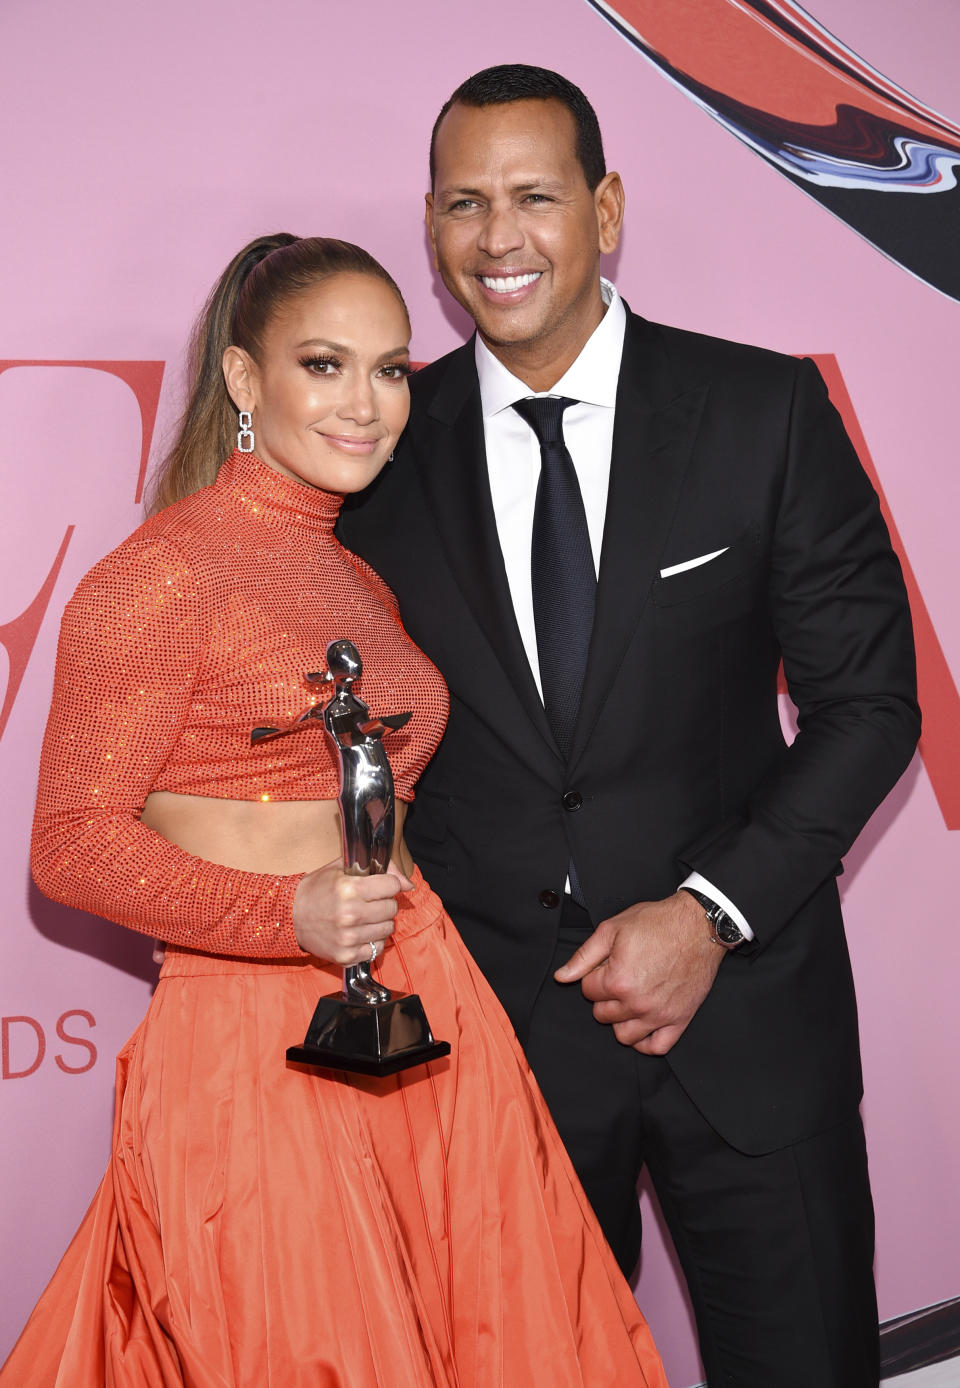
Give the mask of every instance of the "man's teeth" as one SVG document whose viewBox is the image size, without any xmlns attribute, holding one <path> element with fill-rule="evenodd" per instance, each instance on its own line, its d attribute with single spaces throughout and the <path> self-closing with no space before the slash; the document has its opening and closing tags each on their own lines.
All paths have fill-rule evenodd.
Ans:
<svg viewBox="0 0 960 1388">
<path fill-rule="evenodd" d="M 540 278 L 542 271 L 518 276 L 496 277 L 481 276 L 482 283 L 489 289 L 501 293 L 510 293 L 527 286 Z"/>
</svg>

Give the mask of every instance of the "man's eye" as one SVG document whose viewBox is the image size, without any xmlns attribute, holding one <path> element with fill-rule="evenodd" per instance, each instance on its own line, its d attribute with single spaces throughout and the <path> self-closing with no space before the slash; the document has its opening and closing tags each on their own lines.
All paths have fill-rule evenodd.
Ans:
<svg viewBox="0 0 960 1388">
<path fill-rule="evenodd" d="M 545 195 L 536 193 L 533 193 L 526 195 L 525 200 L 526 202 L 535 204 L 548 203 L 553 200 Z"/>
<path fill-rule="evenodd" d="M 452 203 L 448 208 L 449 212 L 469 210 L 473 209 L 477 205 L 475 201 L 471 199 L 464 198 Z"/>
</svg>

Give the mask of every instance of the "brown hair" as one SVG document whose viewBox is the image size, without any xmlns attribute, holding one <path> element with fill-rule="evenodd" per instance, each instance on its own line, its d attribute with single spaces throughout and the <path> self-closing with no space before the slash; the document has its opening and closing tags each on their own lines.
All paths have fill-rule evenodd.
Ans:
<svg viewBox="0 0 960 1388">
<path fill-rule="evenodd" d="M 285 232 L 256 238 L 234 257 L 215 285 L 191 333 L 189 348 L 190 392 L 173 444 L 163 461 L 151 487 L 149 510 L 151 514 L 213 482 L 224 458 L 233 450 L 239 417 L 225 385 L 222 366 L 223 354 L 231 344 L 244 348 L 258 362 L 265 328 L 280 305 L 326 278 L 339 273 L 357 273 L 375 276 L 391 286 L 406 311 L 402 296 L 392 277 L 368 252 L 348 242 L 330 238 L 298 238 Z"/>
</svg>

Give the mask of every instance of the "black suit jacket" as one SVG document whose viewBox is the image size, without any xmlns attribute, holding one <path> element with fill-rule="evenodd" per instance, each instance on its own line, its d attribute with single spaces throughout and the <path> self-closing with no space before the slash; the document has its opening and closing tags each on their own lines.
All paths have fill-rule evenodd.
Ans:
<svg viewBox="0 0 960 1388">
<path fill-rule="evenodd" d="M 552 739 L 513 614 L 489 493 L 473 345 L 468 344 L 415 375 L 411 422 L 394 462 L 342 515 L 343 541 L 372 564 L 396 592 L 407 631 L 439 667 L 451 688 L 451 714 L 446 736 L 420 783 L 408 830 L 411 847 L 521 1034 L 554 952 L 559 912 L 540 904 L 544 888 L 560 892 L 572 855 L 594 923 L 637 901 L 668 896 L 691 868 L 698 870 L 741 907 L 757 937 L 723 962 L 714 988 L 667 1060 L 692 1098 L 727 1141 L 745 1152 L 768 1151 L 821 1129 L 847 1115 L 861 1095 L 856 1008 L 836 884 L 843 854 L 910 760 L 919 733 L 911 623 L 902 578 L 875 497 L 813 363 L 656 325 L 628 313 L 590 659 L 571 761 L 565 766 Z M 802 730 L 788 749 L 778 723 L 777 676 L 781 656 Z M 721 548 L 722 556 L 664 579 L 659 571 Z M 563 807 L 568 790 L 583 798 L 579 810 Z"/>
</svg>

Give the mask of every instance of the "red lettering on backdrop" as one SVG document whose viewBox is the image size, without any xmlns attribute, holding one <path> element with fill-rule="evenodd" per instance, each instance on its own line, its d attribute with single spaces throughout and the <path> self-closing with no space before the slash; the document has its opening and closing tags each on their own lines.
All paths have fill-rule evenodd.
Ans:
<svg viewBox="0 0 960 1388">
<path fill-rule="evenodd" d="M 117 361 L 23 360 L 0 360 L 0 374 L 14 367 L 77 367 L 101 371 L 114 375 L 126 383 L 137 399 L 141 417 L 141 452 L 134 501 L 141 501 L 156 417 L 165 364 L 157 361 Z M 8 681 L 0 716 L 0 739 L 2 737 L 21 683 L 74 528 L 69 526 L 50 572 L 36 597 L 19 617 L 0 627 L 0 642 L 7 650 L 9 661 Z"/>
<path fill-rule="evenodd" d="M 47 1054 L 47 1044 L 44 1029 L 39 1021 L 29 1016 L 8 1016 L 0 1019 L 0 1032 L 2 1039 L 0 1050 L 0 1074 L 3 1080 L 28 1077 L 39 1069 Z M 75 1017 L 81 1019 L 91 1028 L 96 1026 L 95 1016 L 85 1009 L 72 1009 L 61 1014 L 56 1023 L 56 1036 L 68 1045 L 81 1047 L 88 1054 L 81 1064 L 69 1064 L 60 1053 L 53 1056 L 57 1067 L 66 1074 L 79 1075 L 91 1070 L 97 1062 L 98 1053 L 93 1041 L 67 1031 L 66 1023 Z M 20 1027 L 20 1036 L 16 1044 L 20 1054 L 14 1057 L 15 1027 Z M 25 1044 L 33 1050 L 33 1058 L 24 1066 L 26 1057 Z M 33 1034 L 25 1038 L 23 1032 L 24 1026 Z"/>
<path fill-rule="evenodd" d="M 58 575 L 75 527 L 71 525 L 67 529 L 54 562 L 37 595 L 21 615 L 5 625 L 0 625 L 0 643 L 7 649 L 9 668 L 6 692 L 0 712 L 0 739 L 2 737 L 34 646 Z"/>
<path fill-rule="evenodd" d="M 77 367 L 101 371 L 115 376 L 127 384 L 137 400 L 140 411 L 142 431 L 140 460 L 135 498 L 136 503 L 141 501 L 165 366 L 165 362 L 132 360 L 122 361 L 41 360 L 0 360 L 0 375 L 7 369 L 18 367 Z"/>
<path fill-rule="evenodd" d="M 82 1018 L 91 1028 L 96 1025 L 94 1015 L 83 1009 L 74 1009 L 63 1014 L 58 1020 L 56 1026 L 57 1037 L 66 1043 L 84 1048 L 89 1053 L 87 1061 L 80 1065 L 68 1065 L 58 1053 L 55 1057 L 56 1065 L 67 1074 L 81 1074 L 93 1068 L 97 1059 L 97 1051 L 95 1046 L 90 1040 L 67 1033 L 63 1024 L 70 1018 Z"/>
<path fill-rule="evenodd" d="M 46 1050 L 46 1043 L 43 1029 L 35 1019 L 27 1016 L 2 1017 L 0 1025 L 0 1065 L 3 1080 L 30 1076 L 38 1069 L 44 1058 Z M 24 1069 L 14 1069 L 11 1059 L 11 1032 L 14 1024 L 26 1025 L 33 1030 L 36 1049 L 33 1061 Z"/>
<path fill-rule="evenodd" d="M 960 697 L 886 499 L 864 435 L 835 356 L 812 354 L 824 377 L 832 400 L 841 416 L 862 463 L 879 495 L 881 508 L 902 566 L 911 607 L 917 651 L 919 699 L 923 715 L 923 732 L 920 744 L 920 752 L 946 826 L 950 830 L 960 830 Z"/>
</svg>

